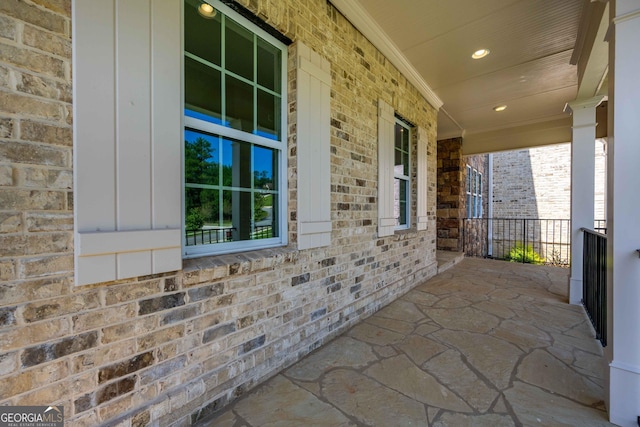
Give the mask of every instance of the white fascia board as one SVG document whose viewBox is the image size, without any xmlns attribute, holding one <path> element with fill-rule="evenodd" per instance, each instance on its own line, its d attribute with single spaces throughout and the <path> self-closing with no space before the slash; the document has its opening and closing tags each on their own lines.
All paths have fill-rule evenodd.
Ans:
<svg viewBox="0 0 640 427">
<path fill-rule="evenodd" d="M 438 111 L 444 102 L 439 98 L 409 61 L 403 54 L 397 46 L 371 16 L 360 4 L 357 0 L 330 0 L 333 5 L 390 61 L 421 93 L 432 106 Z"/>
</svg>

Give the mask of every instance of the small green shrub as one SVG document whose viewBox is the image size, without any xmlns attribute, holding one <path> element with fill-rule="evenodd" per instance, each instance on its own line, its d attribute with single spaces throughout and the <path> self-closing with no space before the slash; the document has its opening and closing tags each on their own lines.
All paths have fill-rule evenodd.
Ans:
<svg viewBox="0 0 640 427">
<path fill-rule="evenodd" d="M 201 213 L 199 209 L 195 208 L 192 208 L 187 215 L 185 220 L 186 230 L 197 230 L 202 228 L 204 224 L 204 218 Z"/>
<path fill-rule="evenodd" d="M 526 248 L 521 244 L 517 244 L 516 246 L 511 249 L 507 258 L 511 262 L 525 263 L 538 264 L 544 264 L 545 259 L 541 257 L 538 253 L 534 251 L 532 245 L 527 245 Z"/>
</svg>

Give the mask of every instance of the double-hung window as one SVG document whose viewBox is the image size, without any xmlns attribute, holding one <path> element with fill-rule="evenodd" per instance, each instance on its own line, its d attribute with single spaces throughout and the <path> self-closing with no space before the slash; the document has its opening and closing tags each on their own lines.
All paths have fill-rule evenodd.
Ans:
<svg viewBox="0 0 640 427">
<path fill-rule="evenodd" d="M 203 10 L 201 1 L 185 0 L 184 13 L 184 230 L 183 247 L 185 256 L 234 252 L 286 244 L 286 86 L 286 46 L 244 18 L 220 3 L 211 1 L 212 10 Z"/>
<path fill-rule="evenodd" d="M 482 189 L 482 174 L 472 167 L 467 165 L 466 172 L 467 172 L 466 187 L 467 218 L 482 218 L 482 206 L 483 202 Z"/>
<path fill-rule="evenodd" d="M 397 117 L 395 124 L 394 151 L 394 215 L 396 219 L 396 229 L 405 229 L 410 227 L 410 190 L 411 186 L 410 179 L 410 152 L 411 130 L 410 126 Z"/>
</svg>

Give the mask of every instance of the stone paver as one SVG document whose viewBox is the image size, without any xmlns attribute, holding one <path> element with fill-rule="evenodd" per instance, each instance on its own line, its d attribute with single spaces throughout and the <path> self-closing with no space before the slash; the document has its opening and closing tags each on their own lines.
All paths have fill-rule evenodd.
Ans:
<svg viewBox="0 0 640 427">
<path fill-rule="evenodd" d="M 273 378 L 199 426 L 257 427 L 262 426 L 456 426 L 609 426 L 604 406 L 602 350 L 595 339 L 582 307 L 567 305 L 566 288 L 568 269 L 516 264 L 490 260 L 466 259 L 419 286 L 288 369 Z"/>
</svg>

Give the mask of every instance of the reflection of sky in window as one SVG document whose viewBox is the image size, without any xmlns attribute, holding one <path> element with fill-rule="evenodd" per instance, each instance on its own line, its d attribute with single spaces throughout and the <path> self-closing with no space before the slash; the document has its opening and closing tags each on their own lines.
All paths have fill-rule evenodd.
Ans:
<svg viewBox="0 0 640 427">
<path fill-rule="evenodd" d="M 220 125 L 227 127 L 230 127 L 228 122 L 224 122 L 219 118 L 213 117 L 209 115 L 192 110 L 189 109 L 185 109 L 185 114 L 187 117 L 191 117 L 208 122 Z"/>
<path fill-rule="evenodd" d="M 211 156 L 206 160 L 210 163 L 217 163 L 218 161 L 217 157 L 218 147 L 218 138 L 215 136 L 187 129 L 185 129 L 185 139 L 189 144 L 194 143 L 197 139 L 201 138 L 209 142 L 211 150 L 210 152 Z"/>
<path fill-rule="evenodd" d="M 253 163 L 255 172 L 260 172 L 267 171 L 267 176 L 272 182 L 273 178 L 273 150 L 268 148 L 253 146 Z M 227 139 L 223 139 L 222 146 L 222 164 L 226 166 L 233 166 L 233 143 L 246 144 L 242 142 L 238 142 Z"/>
</svg>

